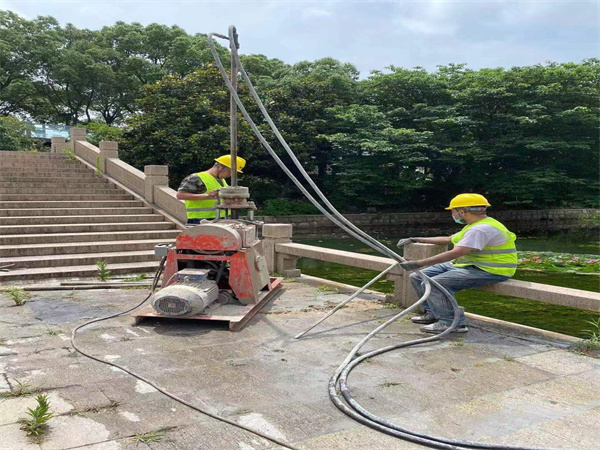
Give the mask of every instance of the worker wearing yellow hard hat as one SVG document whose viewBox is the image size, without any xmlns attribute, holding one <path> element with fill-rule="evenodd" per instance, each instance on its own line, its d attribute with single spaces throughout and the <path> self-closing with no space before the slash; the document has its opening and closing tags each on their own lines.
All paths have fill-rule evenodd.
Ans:
<svg viewBox="0 0 600 450">
<path fill-rule="evenodd" d="M 214 208 L 217 202 L 218 193 L 221 188 L 227 186 L 226 178 L 231 177 L 232 167 L 232 160 L 231 155 L 224 155 L 215 159 L 214 165 L 209 169 L 205 171 L 192 174 L 185 178 L 180 185 L 176 197 L 185 202 L 187 221 L 187 225 L 194 225 L 198 224 L 205 219 L 213 219 L 218 216 Z M 242 173 L 247 161 L 240 157 L 236 157 L 236 168 L 237 172 Z"/>
<path fill-rule="evenodd" d="M 408 271 L 412 271 L 427 267 L 419 272 L 434 280 L 447 290 L 452 296 L 458 291 L 507 280 L 515 273 L 517 266 L 517 251 L 515 245 L 516 236 L 497 220 L 487 216 L 487 208 L 491 205 L 483 195 L 472 193 L 464 193 L 453 198 L 446 210 L 450 210 L 454 221 L 465 226 L 460 231 L 450 236 L 430 237 L 416 237 L 403 239 L 398 242 L 399 248 L 411 243 L 446 245 L 453 245 L 453 249 L 425 259 L 408 261 L 399 265 Z M 423 324 L 420 331 L 436 334 L 447 330 L 453 321 L 454 309 L 450 300 L 437 288 L 432 284 L 431 294 L 424 304 L 425 314 L 411 318 L 414 323 Z M 409 279 L 418 296 L 422 297 L 425 292 L 425 284 L 420 273 L 411 273 Z M 464 313 L 461 307 L 459 320 L 454 332 L 467 332 Z"/>
</svg>

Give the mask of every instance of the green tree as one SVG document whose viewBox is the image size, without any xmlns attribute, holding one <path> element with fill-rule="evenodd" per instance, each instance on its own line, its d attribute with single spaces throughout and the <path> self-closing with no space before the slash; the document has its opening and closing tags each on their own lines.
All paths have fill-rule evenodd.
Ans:
<svg viewBox="0 0 600 450">
<path fill-rule="evenodd" d="M 0 117 L 0 151 L 23 151 L 30 150 L 33 146 L 33 141 L 27 137 L 27 133 L 33 131 L 33 127 L 12 117 Z"/>
</svg>

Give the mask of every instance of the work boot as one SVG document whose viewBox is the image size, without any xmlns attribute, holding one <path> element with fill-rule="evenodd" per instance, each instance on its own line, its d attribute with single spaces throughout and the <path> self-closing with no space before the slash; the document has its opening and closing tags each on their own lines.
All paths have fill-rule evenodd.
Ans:
<svg viewBox="0 0 600 450">
<path fill-rule="evenodd" d="M 428 312 L 423 315 L 412 317 L 411 320 L 413 323 L 424 324 L 432 324 L 438 321 L 430 312 Z"/>
<path fill-rule="evenodd" d="M 432 324 L 419 327 L 422 332 L 434 334 L 439 334 L 445 331 L 451 327 L 441 324 L 440 321 Z M 459 325 L 451 331 L 453 332 L 458 333 L 463 333 L 468 332 L 468 328 L 464 325 Z"/>
</svg>

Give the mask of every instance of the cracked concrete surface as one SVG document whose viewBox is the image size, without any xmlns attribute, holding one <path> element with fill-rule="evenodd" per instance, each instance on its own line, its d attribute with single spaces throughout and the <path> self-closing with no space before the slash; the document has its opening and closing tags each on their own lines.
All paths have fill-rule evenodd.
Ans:
<svg viewBox="0 0 600 450">
<path fill-rule="evenodd" d="M 386 307 L 374 296 L 367 296 L 350 304 L 301 340 L 291 338 L 321 317 L 323 311 L 346 298 L 346 294 L 326 291 L 304 283 L 287 281 L 282 292 L 237 334 L 219 324 L 176 320 L 147 320 L 135 327 L 130 316 L 113 319 L 87 327 L 77 341 L 86 352 L 134 371 L 200 407 L 293 444 L 299 449 L 409 449 L 422 447 L 378 433 L 347 418 L 330 403 L 326 390 L 330 375 L 358 340 L 397 310 Z M 445 437 L 503 444 L 558 448 L 597 449 L 600 424 L 600 361 L 513 334 L 473 327 L 469 333 L 441 342 L 388 353 L 358 367 L 348 379 L 355 398 L 370 411 L 412 429 Z M 279 447 L 247 432 L 209 418 L 174 401 L 121 370 L 90 360 L 75 352 L 68 341 L 72 329 L 85 321 L 131 308 L 148 294 L 147 290 L 110 290 L 106 291 L 36 292 L 24 306 L 14 307 L 6 295 L 0 294 L 0 392 L 16 391 L 19 382 L 48 394 L 54 415 L 46 437 L 39 445 L 28 440 L 17 422 L 35 402 L 34 395 L 0 399 L 0 449 L 78 449 L 93 450 L 134 449 L 263 449 Z M 404 319 L 376 337 L 367 347 L 374 348 L 420 337 L 417 326 Z M 150 432 L 158 432 L 158 438 L 139 441 Z"/>
</svg>

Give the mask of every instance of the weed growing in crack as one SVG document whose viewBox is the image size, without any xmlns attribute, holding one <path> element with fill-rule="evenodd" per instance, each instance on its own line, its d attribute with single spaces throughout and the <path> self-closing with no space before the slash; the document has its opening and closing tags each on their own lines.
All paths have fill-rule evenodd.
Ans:
<svg viewBox="0 0 600 450">
<path fill-rule="evenodd" d="M 151 431 L 151 432 L 141 434 L 133 436 L 131 440 L 135 443 L 146 443 L 144 444 L 155 442 L 159 442 L 163 439 L 163 435 L 155 431 Z"/>
<path fill-rule="evenodd" d="M 16 386 L 12 391 L 6 392 L 0 394 L 0 398 L 10 398 L 27 396 L 32 395 L 38 392 L 37 388 L 32 390 L 31 385 L 25 383 L 19 382 L 21 381 L 15 379 Z"/>
<path fill-rule="evenodd" d="M 25 431 L 35 442 L 40 442 L 48 430 L 48 421 L 53 417 L 54 413 L 50 411 L 50 406 L 47 395 L 39 394 L 36 399 L 38 405 L 34 408 L 29 408 L 27 413 L 28 417 L 20 419 L 19 422 L 22 424 L 21 429 Z"/>
<path fill-rule="evenodd" d="M 99 261 L 96 263 L 97 267 L 97 278 L 101 281 L 106 281 L 110 280 L 111 276 L 111 272 L 109 271 L 107 267 L 107 263 L 104 261 Z"/>
</svg>

